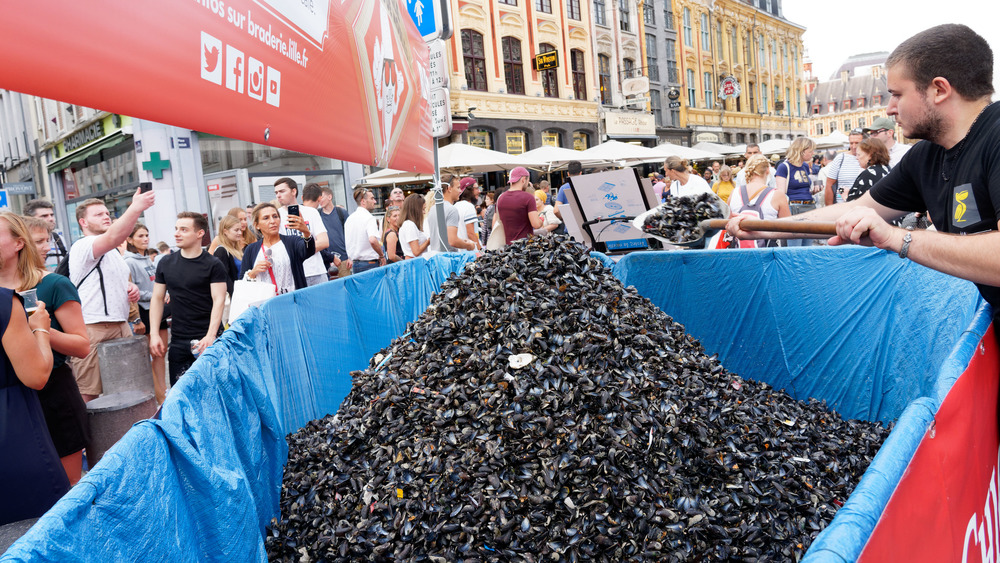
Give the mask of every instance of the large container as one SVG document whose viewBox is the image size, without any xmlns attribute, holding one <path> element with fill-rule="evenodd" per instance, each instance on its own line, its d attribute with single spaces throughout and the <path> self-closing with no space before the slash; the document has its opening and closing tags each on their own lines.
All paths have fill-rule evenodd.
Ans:
<svg viewBox="0 0 1000 563">
<path fill-rule="evenodd" d="M 361 368 L 427 306 L 431 295 L 451 272 L 459 271 L 472 257 L 468 255 L 441 255 L 429 260 L 413 260 L 282 296 L 244 315 L 197 362 L 171 393 L 158 419 L 137 423 L 103 460 L 3 556 L 5 560 L 106 560 L 237 561 L 267 560 L 262 541 L 267 523 L 277 515 L 282 468 L 288 455 L 284 437 L 310 420 L 335 412 L 350 387 L 349 371 Z M 733 372 L 788 390 L 794 397 L 822 399 L 845 416 L 897 424 L 854 494 L 806 556 L 817 561 L 855 560 L 943 396 L 940 381 L 952 381 L 973 353 L 960 343 L 967 328 L 990 322 L 974 286 L 874 249 L 801 248 L 768 250 L 635 253 L 614 265 L 615 274 L 677 319 Z"/>
</svg>

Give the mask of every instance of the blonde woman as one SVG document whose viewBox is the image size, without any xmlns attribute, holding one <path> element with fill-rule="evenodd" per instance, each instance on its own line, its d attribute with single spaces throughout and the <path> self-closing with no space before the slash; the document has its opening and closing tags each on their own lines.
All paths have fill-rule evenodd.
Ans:
<svg viewBox="0 0 1000 563">
<path fill-rule="evenodd" d="M 228 215 L 220 221 L 219 227 L 218 246 L 212 254 L 221 261 L 227 273 L 227 290 L 231 298 L 233 293 L 234 283 L 238 278 L 242 263 L 243 251 L 246 247 L 244 235 L 245 230 L 240 219 Z"/>
<path fill-rule="evenodd" d="M 723 165 L 719 171 L 719 180 L 712 186 L 712 190 L 716 193 L 722 201 L 728 201 L 735 187 L 733 180 L 734 175 L 732 169 L 727 165 Z"/>
<path fill-rule="evenodd" d="M 31 387 L 38 390 L 37 395 L 47 432 L 70 483 L 75 484 L 81 477 L 82 451 L 89 437 L 89 430 L 86 407 L 68 362 L 68 356 L 81 358 L 88 355 L 90 348 L 78 293 L 75 285 L 63 276 L 48 272 L 34 242 L 34 237 L 20 217 L 4 211 L 0 216 L 0 286 L 18 291 L 34 289 L 41 307 L 44 302 L 45 315 L 52 320 L 45 323 L 45 352 L 50 354 L 44 378 Z M 13 361 L 14 355 L 4 335 L 4 348 Z M 47 231 L 39 230 L 39 238 L 47 237 Z M 5 451 L 12 462 L 17 454 Z M 24 313 L 22 309 L 19 320 L 24 323 Z M 37 310 L 30 319 L 40 315 Z M 14 362 L 15 371 L 20 366 Z"/>
<path fill-rule="evenodd" d="M 241 240 L 241 249 L 257 241 L 257 237 L 248 226 L 248 214 L 246 209 L 239 207 L 234 207 L 228 211 L 226 217 L 232 217 L 238 220 L 240 226 Z M 219 231 L 220 235 L 217 235 L 212 241 L 208 250 L 213 255 L 221 243 L 221 235 L 224 231 L 220 222 Z"/>
<path fill-rule="evenodd" d="M 776 189 L 768 187 L 767 182 L 769 174 L 769 163 L 763 155 L 756 154 L 749 158 L 744 169 L 746 173 L 747 184 L 734 189 L 729 200 L 729 204 L 732 215 L 745 215 L 752 219 L 772 220 L 778 218 L 786 217 L 790 215 L 787 196 Z M 755 241 L 740 241 L 739 247 L 753 247 L 776 246 L 773 241 L 763 240 Z"/>
</svg>

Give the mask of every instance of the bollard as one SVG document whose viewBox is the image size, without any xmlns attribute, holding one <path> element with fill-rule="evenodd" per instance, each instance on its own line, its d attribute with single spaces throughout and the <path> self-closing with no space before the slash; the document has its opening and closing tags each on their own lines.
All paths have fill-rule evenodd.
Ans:
<svg viewBox="0 0 1000 563">
<path fill-rule="evenodd" d="M 88 418 L 91 437 L 86 449 L 88 463 L 92 468 L 97 464 L 106 451 L 112 447 L 129 429 L 134 423 L 153 416 L 157 409 L 153 393 L 140 391 L 126 391 L 100 397 L 87 403 Z"/>
<path fill-rule="evenodd" d="M 133 391 L 154 392 L 148 342 L 144 336 L 133 336 L 103 342 L 98 344 L 98 355 L 103 391 L 103 395 L 110 395 L 126 391 Z"/>
</svg>

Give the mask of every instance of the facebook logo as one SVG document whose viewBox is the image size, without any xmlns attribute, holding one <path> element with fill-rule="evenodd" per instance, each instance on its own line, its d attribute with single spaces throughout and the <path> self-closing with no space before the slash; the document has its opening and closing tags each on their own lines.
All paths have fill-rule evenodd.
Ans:
<svg viewBox="0 0 1000 563">
<path fill-rule="evenodd" d="M 244 87 L 246 70 L 244 53 L 240 50 L 230 45 L 226 45 L 226 87 L 238 93 L 244 93 Z"/>
</svg>

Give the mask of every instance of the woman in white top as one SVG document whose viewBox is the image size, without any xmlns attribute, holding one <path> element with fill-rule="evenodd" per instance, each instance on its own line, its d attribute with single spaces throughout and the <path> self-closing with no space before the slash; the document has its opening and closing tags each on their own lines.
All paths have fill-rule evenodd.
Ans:
<svg viewBox="0 0 1000 563">
<path fill-rule="evenodd" d="M 767 182 L 771 165 L 763 155 L 755 154 L 750 157 L 745 166 L 747 184 L 734 189 L 728 202 L 733 215 L 743 214 L 752 219 L 770 220 L 791 216 L 788 197 L 777 189 L 768 187 Z M 742 241 L 750 243 L 755 242 L 755 245 L 741 245 L 741 247 L 748 246 L 769 246 L 768 241 Z"/>
<path fill-rule="evenodd" d="M 478 217 L 476 211 L 475 202 L 476 198 L 474 185 L 476 181 L 472 178 L 466 178 L 461 181 L 462 191 L 458 200 L 454 205 L 455 209 L 459 212 L 464 227 L 458 229 L 458 234 L 461 239 L 475 241 L 477 250 L 481 249 L 479 234 L 475 231 L 478 224 Z M 466 181 L 472 179 L 472 183 Z"/>
<path fill-rule="evenodd" d="M 399 240 L 403 250 L 404 259 L 410 259 L 419 256 L 425 252 L 429 245 L 429 237 L 417 226 L 423 224 L 424 214 L 424 197 L 419 194 L 412 194 L 404 200 L 399 220 L 401 224 L 399 231 Z"/>
<path fill-rule="evenodd" d="M 695 196 L 705 193 L 713 194 L 712 189 L 704 179 L 697 175 L 689 173 L 687 161 L 675 156 L 669 156 L 664 163 L 664 169 L 667 176 L 671 181 L 669 189 L 664 190 L 663 197 L 664 201 L 668 197 L 676 197 Z"/>
<path fill-rule="evenodd" d="M 534 192 L 536 204 L 538 212 L 543 218 L 543 226 L 533 231 L 537 235 L 542 235 L 550 233 L 558 228 L 562 221 L 555 215 L 553 205 L 545 205 L 546 190 L 539 189 Z"/>
</svg>

